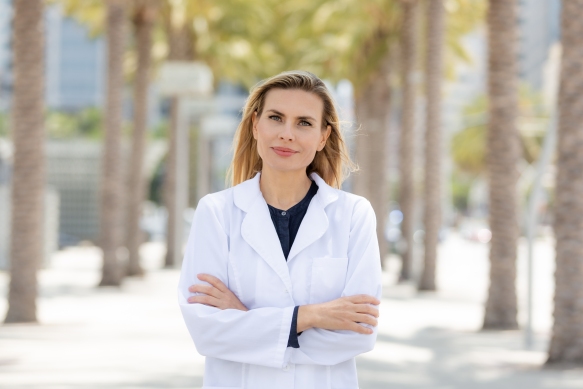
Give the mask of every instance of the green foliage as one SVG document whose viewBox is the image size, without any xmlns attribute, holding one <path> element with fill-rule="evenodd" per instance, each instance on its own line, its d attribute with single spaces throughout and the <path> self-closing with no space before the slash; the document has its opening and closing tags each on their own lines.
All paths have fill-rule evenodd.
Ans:
<svg viewBox="0 0 583 389">
<path fill-rule="evenodd" d="M 47 0 L 48 4 L 53 4 L 61 6 L 64 14 L 71 17 L 88 28 L 90 35 L 94 37 L 102 35 L 105 24 L 105 19 L 106 11 L 105 2 L 100 0 Z"/>
<path fill-rule="evenodd" d="M 193 30 L 196 57 L 210 64 L 216 79 L 227 79 L 250 87 L 260 80 L 285 70 L 298 69 L 308 70 L 332 81 L 346 78 L 352 81 L 357 93 L 378 70 L 381 61 L 398 37 L 401 24 L 401 9 L 400 0 L 296 0 L 292 1 L 270 0 L 255 1 L 245 0 L 160 0 L 159 22 L 154 33 L 153 55 L 158 60 L 162 60 L 168 52 L 168 32 L 171 26 L 182 25 Z M 448 14 L 446 28 L 446 56 L 448 64 L 460 60 L 470 60 L 461 43 L 461 37 L 476 27 L 483 19 L 486 6 L 486 0 L 445 0 L 445 6 Z M 61 5 L 65 13 L 87 26 L 93 35 L 102 33 L 105 22 L 105 9 L 103 0 L 49 0 Z M 126 59 L 126 74 L 130 75 L 135 67 L 135 59 L 130 49 Z M 128 18 L 131 14 L 135 1 L 128 1 Z"/>
<path fill-rule="evenodd" d="M 466 212 L 468 209 L 470 191 L 472 187 L 473 179 L 475 179 L 471 176 L 458 171 L 454 171 L 451 177 L 451 190 L 453 205 L 455 209 L 462 213 Z"/>
<path fill-rule="evenodd" d="M 151 179 L 148 184 L 148 200 L 158 205 L 163 205 L 164 199 L 163 200 L 164 192 L 164 181 L 167 159 L 167 155 L 160 160 L 156 166 L 153 174 Z"/>
<path fill-rule="evenodd" d="M 453 136 L 451 146 L 452 157 L 457 167 L 462 171 L 472 174 L 481 174 L 486 170 L 487 116 L 488 103 L 486 95 L 480 95 L 463 110 L 464 122 L 464 129 Z M 519 115 L 517 123 L 522 149 L 522 156 L 527 163 L 532 163 L 538 159 L 541 149 L 543 140 L 548 124 L 548 114 L 544 106 L 541 96 L 525 85 L 521 85 L 519 91 Z"/>
<path fill-rule="evenodd" d="M 101 139 L 103 122 L 101 109 L 93 108 L 88 108 L 76 113 L 69 113 L 57 111 L 51 111 L 47 113 L 46 122 L 46 130 L 49 137 L 58 139 L 69 138 Z"/>
<path fill-rule="evenodd" d="M 464 129 L 453 136 L 451 146 L 452 158 L 457 167 L 462 171 L 473 174 L 481 174 L 485 169 L 486 147 L 486 131 L 487 99 L 485 95 L 480 95 L 473 101 L 464 108 L 463 113 Z"/>
<path fill-rule="evenodd" d="M 0 112 L 0 137 L 8 137 L 9 133 L 9 128 L 8 114 L 3 112 Z"/>
<path fill-rule="evenodd" d="M 152 128 L 148 133 L 151 139 L 166 139 L 168 135 L 168 128 L 169 124 L 167 120 L 163 121 L 162 121 Z"/>
<path fill-rule="evenodd" d="M 185 20 L 190 21 L 194 32 L 197 57 L 207 62 L 213 70 L 217 79 L 225 78 L 249 87 L 264 78 L 285 70 L 298 69 L 308 70 L 332 81 L 346 78 L 352 81 L 357 93 L 379 68 L 380 62 L 398 37 L 401 25 L 401 6 L 399 0 L 298 0 L 294 1 L 266 0 L 260 2 L 245 0 L 224 0 L 189 2 L 182 0 L 167 0 L 165 18 L 171 18 L 171 7 L 181 7 Z M 484 18 L 485 0 L 448 0 L 447 45 L 456 44 L 451 50 L 453 59 L 470 59 L 460 44 L 461 37 L 473 29 Z"/>
<path fill-rule="evenodd" d="M 467 34 L 471 32 L 484 21 L 487 9 L 487 0 L 445 0 L 444 4 L 447 14 L 446 19 L 445 42 L 445 56 L 446 72 L 449 76 L 453 76 L 454 64 L 460 60 L 471 63 L 472 59 L 465 49 L 462 44 L 462 38 Z"/>
<path fill-rule="evenodd" d="M 454 135 L 452 139 L 452 157 L 458 168 L 469 173 L 478 174 L 485 171 L 486 151 L 486 129 L 485 125 L 479 125 L 468 127 Z"/>
</svg>

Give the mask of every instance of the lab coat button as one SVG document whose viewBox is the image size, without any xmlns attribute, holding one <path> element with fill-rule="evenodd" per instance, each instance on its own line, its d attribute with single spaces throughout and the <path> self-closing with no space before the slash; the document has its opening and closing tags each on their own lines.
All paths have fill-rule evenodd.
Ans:
<svg viewBox="0 0 583 389">
<path fill-rule="evenodd" d="M 284 371 L 288 371 L 289 370 L 289 366 L 287 365 L 286 364 L 283 368 Z"/>
</svg>

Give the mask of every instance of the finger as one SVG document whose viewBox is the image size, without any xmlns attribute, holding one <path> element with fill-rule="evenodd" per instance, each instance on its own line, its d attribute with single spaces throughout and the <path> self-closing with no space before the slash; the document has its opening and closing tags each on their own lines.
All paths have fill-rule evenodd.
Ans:
<svg viewBox="0 0 583 389">
<path fill-rule="evenodd" d="M 220 302 L 222 301 L 214 297 L 206 295 L 197 295 L 195 296 L 191 296 L 186 300 L 190 303 L 199 303 L 215 307 L 220 308 Z"/>
<path fill-rule="evenodd" d="M 198 278 L 203 281 L 207 282 L 212 285 L 218 289 L 222 292 L 226 292 L 228 289 L 222 281 L 216 277 L 212 276 L 213 275 L 205 274 L 202 273 L 197 275 L 197 279 Z"/>
<path fill-rule="evenodd" d="M 348 300 L 354 303 L 359 304 L 368 304 L 379 305 L 380 301 L 376 298 L 373 296 L 368 295 L 364 294 L 358 294 L 360 295 L 347 296 Z"/>
<path fill-rule="evenodd" d="M 202 293 L 218 298 L 220 298 L 222 294 L 218 289 L 213 286 L 209 285 L 200 284 L 196 284 L 189 287 L 189 291 L 193 293 Z"/>
<path fill-rule="evenodd" d="M 359 318 L 357 322 L 362 323 L 368 324 L 374 327 L 376 327 L 378 324 L 378 320 L 374 317 L 370 315 L 366 314 L 359 314 Z"/>
<path fill-rule="evenodd" d="M 368 324 L 372 326 L 377 326 L 378 322 L 377 319 L 370 315 L 366 314 L 362 314 L 354 313 L 356 314 L 349 315 L 348 318 L 352 321 L 358 323 L 363 323 Z"/>
<path fill-rule="evenodd" d="M 363 313 L 371 315 L 377 318 L 379 317 L 379 310 L 376 308 L 368 304 L 355 304 L 355 308 L 356 308 L 355 312 L 359 313 Z"/>
<path fill-rule="evenodd" d="M 354 324 L 349 325 L 349 330 L 362 334 L 372 334 L 374 331 L 372 329 L 368 328 L 356 323 L 352 323 Z"/>
</svg>

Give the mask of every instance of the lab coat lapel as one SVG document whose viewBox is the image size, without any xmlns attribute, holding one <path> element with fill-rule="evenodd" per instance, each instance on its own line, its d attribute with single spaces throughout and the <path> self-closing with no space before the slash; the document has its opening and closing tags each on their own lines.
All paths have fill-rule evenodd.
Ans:
<svg viewBox="0 0 583 389">
<path fill-rule="evenodd" d="M 252 178 L 236 186 L 234 200 L 236 205 L 246 213 L 241 226 L 241 234 L 244 240 L 263 258 L 282 280 L 288 291 L 292 291 L 290 275 L 280 242 L 272 222 L 268 207 L 260 190 L 259 184 L 260 172 Z M 318 191 L 310 203 L 290 251 L 287 262 L 303 250 L 323 236 L 329 225 L 328 218 L 324 208 L 339 197 L 336 190 L 328 185 L 318 174 L 312 172 L 311 177 L 318 186 Z"/>
<path fill-rule="evenodd" d="M 328 227 L 328 218 L 321 203 L 319 198 L 315 196 L 310 203 L 306 213 L 300 225 L 299 229 L 288 256 L 288 262 L 300 252 L 320 238 L 326 231 Z"/>
<path fill-rule="evenodd" d="M 284 284 L 290 293 L 292 292 L 291 281 L 288 269 L 278 236 L 273 225 L 267 204 L 264 199 L 259 189 L 259 180 L 260 172 L 254 178 L 241 184 L 236 192 L 235 203 L 242 209 L 247 212 L 242 222 L 241 229 L 241 234 L 244 240 L 262 257 L 281 279 Z"/>
<path fill-rule="evenodd" d="M 310 203 L 306 213 L 301 223 L 297 234 L 288 256 L 288 263 L 299 253 L 324 235 L 328 228 L 329 222 L 325 209 L 328 204 L 334 201 L 338 198 L 337 192 L 331 187 L 316 173 L 312 173 L 311 176 L 318 186 L 318 191 Z"/>
</svg>

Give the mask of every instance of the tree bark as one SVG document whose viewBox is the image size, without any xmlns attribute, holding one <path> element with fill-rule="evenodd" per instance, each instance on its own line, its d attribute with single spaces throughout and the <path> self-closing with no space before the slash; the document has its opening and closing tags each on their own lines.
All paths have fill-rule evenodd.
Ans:
<svg viewBox="0 0 583 389">
<path fill-rule="evenodd" d="M 443 64 L 444 19 L 445 13 L 443 0 L 429 0 L 427 8 L 427 35 L 426 39 L 427 45 L 426 70 L 426 96 L 427 100 L 425 146 L 424 219 L 425 234 L 424 243 L 424 266 L 419 285 L 419 290 L 430 291 L 436 291 L 436 270 L 438 237 L 441 224 L 441 177 L 442 173 L 441 166 L 442 145 L 441 128 L 441 107 Z"/>
<path fill-rule="evenodd" d="M 133 21 L 137 55 L 137 66 L 134 84 L 134 126 L 132 140 L 132 148 L 130 162 L 130 167 L 128 171 L 127 190 L 128 195 L 127 202 L 128 215 L 126 243 L 129 254 L 127 276 L 140 276 L 145 273 L 140 263 L 140 255 L 139 250 L 143 240 L 143 233 L 139 225 L 142 212 L 142 207 L 145 200 L 146 186 L 147 182 L 144 170 L 144 154 L 146 143 L 146 137 L 148 113 L 148 94 L 150 82 L 151 54 L 152 40 L 151 36 L 155 12 L 155 7 L 147 2 L 143 2 L 136 7 Z"/>
<path fill-rule="evenodd" d="M 122 238 L 122 196 L 123 180 L 121 164 L 122 162 L 120 145 L 121 141 L 123 74 L 123 57 L 125 46 L 125 10 L 123 2 L 119 0 L 107 0 L 106 31 L 108 68 L 107 79 L 107 97 L 105 111 L 105 138 L 102 156 L 102 165 L 100 239 L 100 243 L 103 253 L 103 265 L 100 286 L 117 286 L 121 284 L 123 272 L 118 261 L 117 254 Z"/>
<path fill-rule="evenodd" d="M 403 247 L 401 251 L 402 265 L 400 276 L 400 281 L 410 280 L 412 276 L 413 243 L 415 201 L 414 184 L 414 156 L 416 95 L 414 77 L 416 69 L 417 49 L 417 16 L 418 2 L 413 0 L 402 3 L 403 9 L 403 20 L 401 32 L 401 69 L 402 91 L 402 109 L 399 162 L 400 177 L 399 184 L 399 201 L 403 217 L 401 227 Z"/>
<path fill-rule="evenodd" d="M 36 322 L 37 270 L 43 257 L 44 197 L 45 180 L 44 135 L 44 27 L 43 19 L 44 2 L 40 0 L 15 0 L 14 5 L 13 33 L 15 78 L 12 111 L 12 134 L 14 145 L 14 158 L 11 199 L 10 282 L 8 294 L 8 309 L 5 319 L 5 323 L 26 322 Z"/>
<path fill-rule="evenodd" d="M 558 153 L 554 228 L 556 239 L 556 260 L 553 332 L 549 352 L 548 364 L 558 364 L 583 365 L 583 174 L 583 81 L 583 25 L 580 21 L 583 17 L 583 0 L 563 1 L 562 18 L 562 52 L 558 115 Z"/>
<path fill-rule="evenodd" d="M 365 88 L 360 92 L 356 99 L 356 112 L 358 121 L 361 125 L 361 132 L 356 138 L 356 160 L 359 166 L 359 170 L 354 176 L 354 189 L 355 193 L 366 197 L 371 203 L 375 211 L 377 223 L 377 234 L 381 256 L 381 266 L 384 258 L 388 253 L 388 245 L 385 238 L 384 229 L 388 200 L 387 153 L 386 147 L 388 132 L 388 120 L 390 109 L 391 90 L 390 85 L 390 56 L 388 52 L 378 70 L 369 81 Z"/>
<path fill-rule="evenodd" d="M 175 212 L 176 204 L 175 200 L 176 186 L 176 135 L 178 119 L 178 99 L 172 97 L 170 107 L 169 136 L 169 143 L 166 166 L 164 185 L 164 198 L 168 216 L 167 223 L 165 266 L 166 268 L 174 267 L 176 263 L 176 255 L 180 255 L 180 253 L 174 253 L 175 219 Z M 172 26 L 171 23 L 168 27 L 168 34 L 170 42 L 169 60 L 195 60 L 194 45 L 194 38 L 192 30 L 187 25 L 179 26 Z"/>
<path fill-rule="evenodd" d="M 491 0 L 488 15 L 489 53 L 488 85 L 489 101 L 489 114 L 487 142 L 487 160 L 489 184 L 489 214 L 492 237 L 490 249 L 490 284 L 485 311 L 483 329 L 517 329 L 516 264 L 516 256 L 518 232 L 516 205 L 517 162 L 519 157 L 519 139 L 515 123 L 518 111 L 517 80 L 517 5 L 515 0 Z"/>
</svg>

